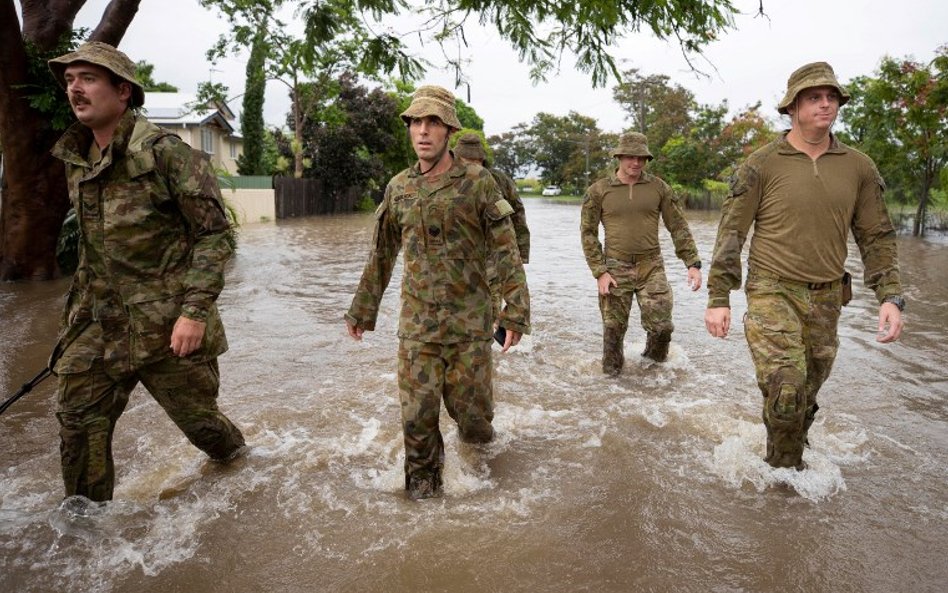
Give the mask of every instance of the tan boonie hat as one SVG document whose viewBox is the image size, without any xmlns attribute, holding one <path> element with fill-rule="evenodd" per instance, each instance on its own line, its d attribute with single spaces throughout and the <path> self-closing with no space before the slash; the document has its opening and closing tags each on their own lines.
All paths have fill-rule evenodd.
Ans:
<svg viewBox="0 0 948 593">
<path fill-rule="evenodd" d="M 647 157 L 649 161 L 654 158 L 649 149 L 647 143 L 647 138 L 644 134 L 637 132 L 632 132 L 621 136 L 617 147 L 612 151 L 611 156 L 615 158 L 622 156 L 634 156 Z"/>
<path fill-rule="evenodd" d="M 132 88 L 132 94 L 129 107 L 141 107 L 144 102 L 144 88 L 136 77 L 136 67 L 134 62 L 125 54 L 114 47 L 103 42 L 93 41 L 83 44 L 75 51 L 48 61 L 49 68 L 61 86 L 66 89 L 65 71 L 68 66 L 76 62 L 85 62 L 102 67 L 130 83 Z"/>
<path fill-rule="evenodd" d="M 784 116 L 788 114 L 787 108 L 792 105 L 799 93 L 808 88 L 823 86 L 835 87 L 840 96 L 840 107 L 849 101 L 850 95 L 846 89 L 839 83 L 831 66 L 825 62 L 815 62 L 804 65 L 793 72 L 788 79 L 786 94 L 777 107 L 777 111 Z"/>
<path fill-rule="evenodd" d="M 486 161 L 486 156 L 481 139 L 476 133 L 468 133 L 459 138 L 454 149 L 455 156 L 479 161 L 483 163 Z"/>
<path fill-rule="evenodd" d="M 426 85 L 417 89 L 408 108 L 400 116 L 409 125 L 412 119 L 430 116 L 436 116 L 446 125 L 455 129 L 463 128 L 457 117 L 455 107 L 455 98 L 453 94 L 442 87 L 431 85 Z"/>
</svg>

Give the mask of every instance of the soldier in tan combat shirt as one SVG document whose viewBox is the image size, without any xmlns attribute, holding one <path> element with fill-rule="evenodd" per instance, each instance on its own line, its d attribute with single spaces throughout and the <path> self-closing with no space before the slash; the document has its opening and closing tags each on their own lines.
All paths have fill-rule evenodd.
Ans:
<svg viewBox="0 0 948 593">
<path fill-rule="evenodd" d="M 52 154 L 65 162 L 70 198 L 80 225 L 79 263 L 64 311 L 64 329 L 49 366 L 59 378 L 58 419 L 61 425 L 62 472 L 67 496 L 80 495 L 97 502 L 112 499 L 114 472 L 112 434 L 134 388 L 140 381 L 192 443 L 216 460 L 228 461 L 244 449 L 242 432 L 217 408 L 219 380 L 217 357 L 228 348 L 215 302 L 224 284 L 224 265 L 233 252 L 226 238 L 228 228 L 216 177 L 205 156 L 135 113 L 144 101 L 144 89 L 135 77 L 135 65 L 125 54 L 102 42 L 91 42 L 48 63 L 51 70 L 65 90 L 77 119 L 55 146 Z"/>
<path fill-rule="evenodd" d="M 786 93 L 777 110 L 791 118 L 791 130 L 752 154 L 737 171 L 724 205 L 708 279 L 709 299 L 704 321 L 711 336 L 726 338 L 731 324 L 729 292 L 742 284 L 741 251 L 752 224 L 754 232 L 749 251 L 749 267 L 745 289 L 749 307 L 743 324 L 763 398 L 763 420 L 767 430 L 766 461 L 774 467 L 805 468 L 802 458 L 808 432 L 817 411 L 817 393 L 829 374 L 838 349 L 837 325 L 849 277 L 843 275 L 850 229 L 862 255 L 866 286 L 873 290 L 880 305 L 877 341 L 887 344 L 899 338 L 903 325 L 901 313 L 904 307 L 897 258 L 895 235 L 883 198 L 884 184 L 871 158 L 841 143 L 830 131 L 840 109 L 850 98 L 828 63 L 820 62 L 803 65 L 790 76 Z"/>
<path fill-rule="evenodd" d="M 376 213 L 376 224 L 369 257 L 345 321 L 350 337 L 360 341 L 365 331 L 374 330 L 381 297 L 388 284 L 399 252 L 405 253 L 399 324 L 398 381 L 405 449 L 405 488 L 409 498 L 422 499 L 441 495 L 444 447 L 439 427 L 439 415 L 442 398 L 449 415 L 457 422 L 461 441 L 484 444 L 493 438 L 493 416 L 491 343 L 494 319 L 487 273 L 488 260 L 495 256 L 497 280 L 506 303 L 499 324 L 507 330 L 503 352 L 518 343 L 522 334 L 529 332 L 529 296 L 511 216 L 513 212 L 486 168 L 457 161 L 447 147 L 450 136 L 462 127 L 456 116 L 454 95 L 439 86 L 423 86 L 417 90 L 408 109 L 402 115 L 419 162 L 392 178 Z"/>
<path fill-rule="evenodd" d="M 687 268 L 688 282 L 693 290 L 698 290 L 702 282 L 698 252 L 676 195 L 665 181 L 645 171 L 648 161 L 653 158 L 648 148 L 646 135 L 630 133 L 623 136 L 611 155 L 619 160 L 616 173 L 597 181 L 586 190 L 581 213 L 581 241 L 586 260 L 597 283 L 603 326 L 602 372 L 611 376 L 619 375 L 624 365 L 624 341 L 633 299 L 637 299 L 641 313 L 641 324 L 646 333 L 646 346 L 643 355 L 657 362 L 666 361 L 674 325 L 672 321 L 673 295 L 666 276 L 658 238 L 659 217 L 671 235 L 678 257 Z M 599 240 L 600 223 L 605 230 L 605 250 Z"/>
</svg>

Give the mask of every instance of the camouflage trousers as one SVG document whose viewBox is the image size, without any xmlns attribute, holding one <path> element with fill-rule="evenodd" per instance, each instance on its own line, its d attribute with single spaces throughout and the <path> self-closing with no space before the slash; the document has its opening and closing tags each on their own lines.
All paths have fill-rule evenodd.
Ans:
<svg viewBox="0 0 948 593">
<path fill-rule="evenodd" d="M 628 327 L 633 298 L 637 300 L 640 310 L 641 325 L 649 337 L 669 341 L 674 328 L 672 320 L 673 294 L 667 280 L 661 255 L 657 253 L 648 255 L 637 261 L 627 262 L 611 258 L 606 259 L 607 269 L 618 285 L 610 288 L 610 294 L 599 296 L 599 305 L 603 322 L 603 373 L 617 375 L 624 365 L 624 340 Z"/>
<path fill-rule="evenodd" d="M 439 413 L 442 399 L 451 418 L 457 423 L 461 440 L 467 442 L 482 443 L 490 441 L 493 436 L 492 420 L 493 414 L 491 344 L 490 340 L 447 344 L 439 344 L 402 339 L 399 346 L 398 379 L 402 425 L 404 438 L 406 489 L 411 475 L 416 472 L 430 472 L 438 484 L 444 459 L 444 444 L 439 428 Z"/>
<path fill-rule="evenodd" d="M 240 430 L 217 408 L 219 373 L 216 359 L 199 363 L 175 357 L 169 357 L 116 380 L 105 372 L 101 359 L 96 359 L 87 371 L 59 375 L 57 416 L 60 426 L 62 471 L 66 496 L 81 495 L 95 501 L 111 501 L 114 484 L 114 464 L 112 450 L 112 439 L 116 423 L 126 407 L 131 392 L 140 381 L 191 442 L 214 459 L 225 460 L 245 444 Z"/>
<path fill-rule="evenodd" d="M 784 280 L 765 272 L 751 270 L 745 288 L 749 308 L 744 320 L 745 334 L 755 366 L 757 382 L 763 396 L 763 420 L 767 430 L 767 452 L 765 460 L 773 466 L 803 468 L 802 456 L 808 430 L 818 409 L 817 393 L 829 375 L 838 350 L 837 326 L 841 308 L 840 282 L 815 285 Z"/>
</svg>

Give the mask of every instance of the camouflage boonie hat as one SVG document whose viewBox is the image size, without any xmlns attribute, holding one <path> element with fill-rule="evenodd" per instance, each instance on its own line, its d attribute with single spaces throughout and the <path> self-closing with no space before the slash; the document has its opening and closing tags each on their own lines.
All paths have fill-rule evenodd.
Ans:
<svg viewBox="0 0 948 593">
<path fill-rule="evenodd" d="M 48 61 L 49 68 L 58 82 L 65 90 L 65 69 L 74 62 L 85 62 L 102 67 L 130 83 L 132 88 L 132 94 L 129 107 L 141 107 L 144 102 L 144 88 L 136 77 L 136 65 L 127 55 L 108 44 L 96 41 L 92 41 L 83 44 L 75 51 Z"/>
<path fill-rule="evenodd" d="M 850 94 L 838 81 L 832 67 L 827 62 L 815 62 L 804 65 L 793 72 L 788 79 L 786 94 L 777 107 L 777 111 L 784 116 L 788 114 L 787 108 L 792 105 L 799 93 L 808 88 L 823 86 L 835 87 L 840 96 L 840 107 L 850 100 Z"/>
<path fill-rule="evenodd" d="M 644 134 L 637 132 L 632 132 L 621 136 L 617 147 L 612 151 L 611 156 L 617 158 L 620 156 L 634 156 L 647 157 L 649 161 L 654 158 L 649 149 L 647 143 L 647 138 Z"/>
<path fill-rule="evenodd" d="M 409 125 L 412 119 L 433 116 L 437 117 L 446 125 L 455 129 L 463 128 L 457 117 L 455 107 L 455 98 L 453 94 L 442 87 L 431 85 L 426 85 L 417 89 L 408 108 L 399 116 Z"/>
<path fill-rule="evenodd" d="M 459 138 L 454 149 L 455 156 L 479 161 L 483 163 L 487 159 L 480 137 L 474 133 L 468 133 Z"/>
</svg>

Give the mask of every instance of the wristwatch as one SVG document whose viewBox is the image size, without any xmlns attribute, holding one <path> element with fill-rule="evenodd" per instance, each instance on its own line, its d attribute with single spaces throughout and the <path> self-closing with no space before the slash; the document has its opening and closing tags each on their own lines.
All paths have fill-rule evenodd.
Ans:
<svg viewBox="0 0 948 593">
<path fill-rule="evenodd" d="M 688 266 L 688 268 L 692 268 L 700 270 L 702 266 L 701 260 L 697 260 Z"/>
<path fill-rule="evenodd" d="M 895 305 L 900 311 L 900 312 L 904 312 L 905 306 L 905 299 L 900 295 L 891 295 L 884 298 L 883 303 L 890 303 Z"/>
</svg>

